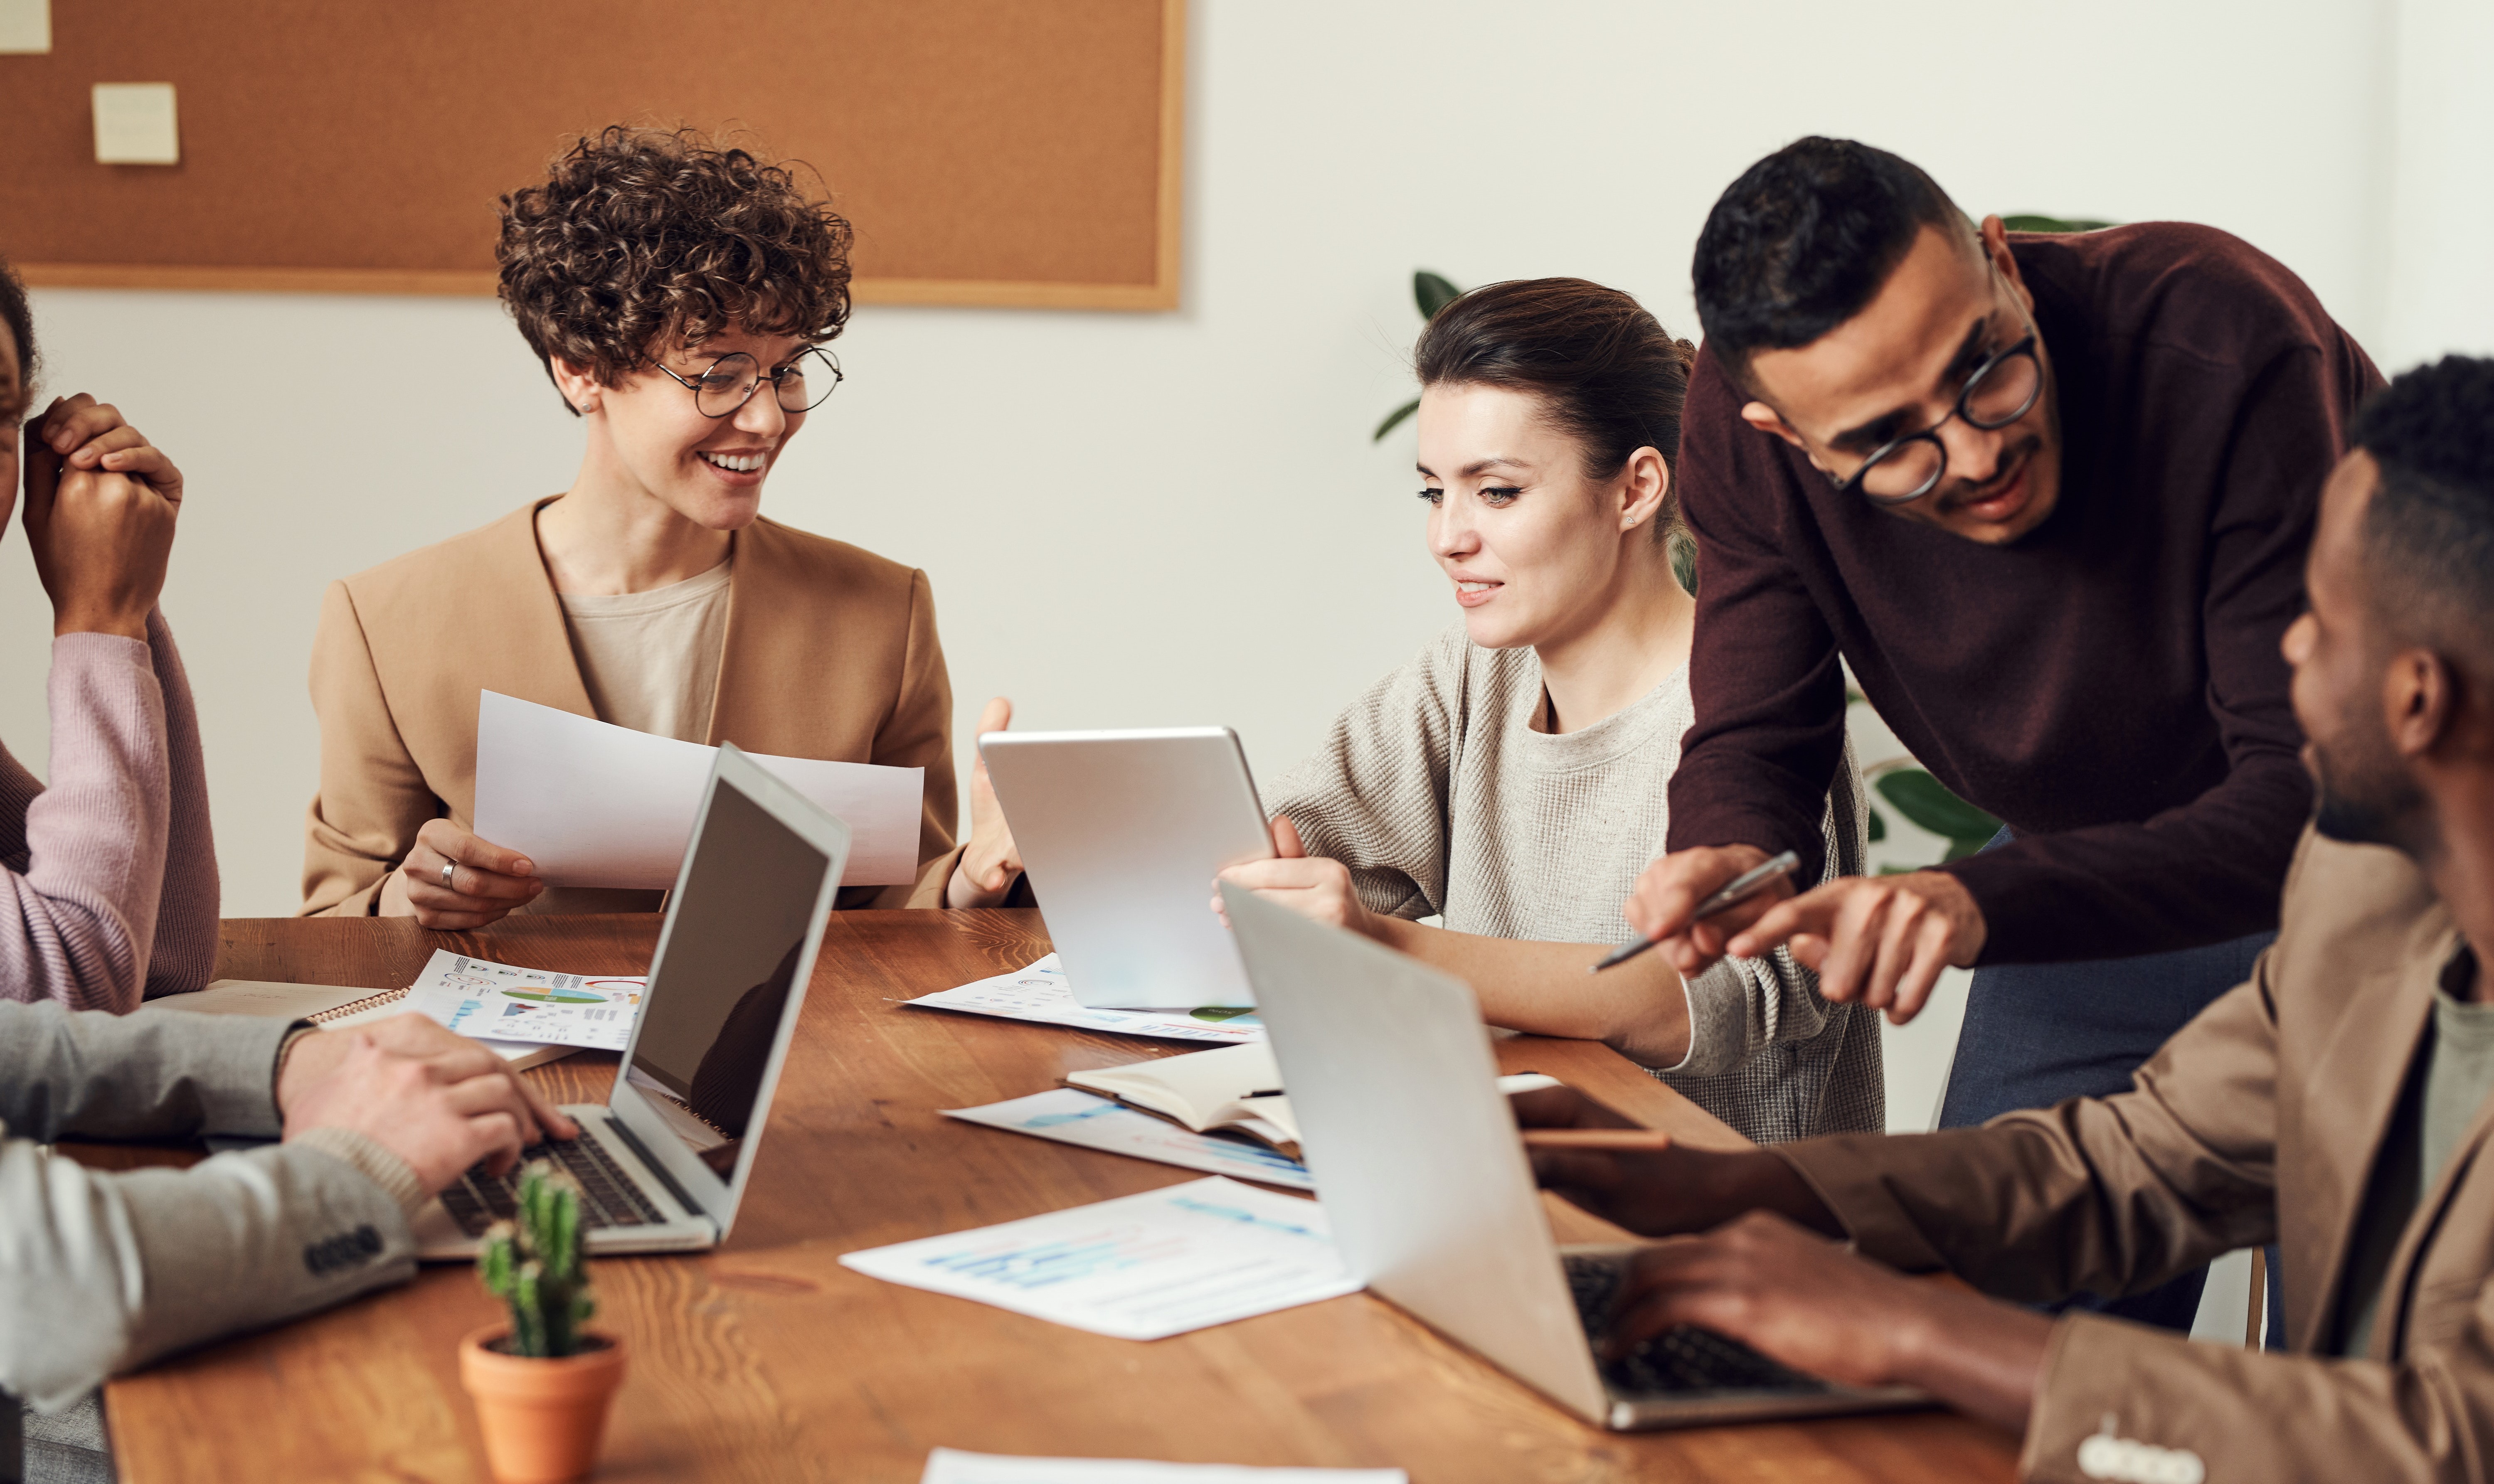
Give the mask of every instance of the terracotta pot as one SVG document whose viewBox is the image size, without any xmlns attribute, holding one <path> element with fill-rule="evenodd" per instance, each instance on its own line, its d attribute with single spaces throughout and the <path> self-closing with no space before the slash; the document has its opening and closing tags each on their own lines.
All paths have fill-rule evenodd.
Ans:
<svg viewBox="0 0 2494 1484">
<path fill-rule="evenodd" d="M 487 1347 L 507 1337 L 507 1324 L 474 1330 L 460 1342 L 461 1381 L 475 1405 L 491 1471 L 502 1484 L 554 1484 L 586 1476 L 595 1465 L 609 1406 L 626 1372 L 622 1339 L 593 1330 L 584 1335 L 600 1347 L 560 1359 L 507 1355 Z"/>
</svg>

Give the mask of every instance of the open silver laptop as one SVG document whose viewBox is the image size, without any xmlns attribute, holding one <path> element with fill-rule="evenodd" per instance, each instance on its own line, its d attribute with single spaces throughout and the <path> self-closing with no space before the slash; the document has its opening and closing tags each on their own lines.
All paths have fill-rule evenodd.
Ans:
<svg viewBox="0 0 2494 1484">
<path fill-rule="evenodd" d="M 1236 735 L 1225 727 L 1125 731 L 988 733 L 980 738 L 981 750 L 1077 1001 L 1091 1008 L 1245 1007 L 1254 1003 L 1234 944 L 1210 907 L 1210 884 L 1220 869 L 1275 854 L 1265 818 Z"/>
<path fill-rule="evenodd" d="M 637 1021 L 607 1104 L 564 1106 L 582 1127 L 579 1138 L 537 1145 L 526 1154 L 555 1160 L 581 1180 L 586 1246 L 594 1253 L 635 1253 L 706 1249 L 725 1239 L 739 1207 L 849 850 L 849 828 L 728 744 L 719 749 L 665 916 Z M 471 1257 L 486 1227 L 511 1210 L 515 1175 L 494 1177 L 479 1167 L 419 1211 L 414 1227 L 422 1259 Z"/>
<path fill-rule="evenodd" d="M 1357 935 L 1314 923 L 1226 884 L 1221 889 L 1302 1136 L 1303 1151 L 1347 1265 L 1375 1291 L 1591 1421 L 1623 1430 L 1930 1406 L 1918 1391 L 1845 1389 L 1800 1375 L 1724 1338 L 1692 1327 L 1667 1332 L 1615 1362 L 1597 1356 L 1633 1246 L 1558 1247 L 1551 1234 L 1471 988 L 1462 983 Z"/>
</svg>

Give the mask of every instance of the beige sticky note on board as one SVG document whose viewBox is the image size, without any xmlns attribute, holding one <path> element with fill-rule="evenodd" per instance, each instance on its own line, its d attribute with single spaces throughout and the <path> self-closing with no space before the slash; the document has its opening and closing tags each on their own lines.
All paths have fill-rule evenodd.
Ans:
<svg viewBox="0 0 2494 1484">
<path fill-rule="evenodd" d="M 0 0 L 0 54 L 39 54 L 50 52 L 52 48 L 49 0 Z"/>
<path fill-rule="evenodd" d="M 180 163 L 173 84 L 167 83 L 97 83 L 92 88 L 97 159 L 99 163 L 170 165 Z"/>
</svg>

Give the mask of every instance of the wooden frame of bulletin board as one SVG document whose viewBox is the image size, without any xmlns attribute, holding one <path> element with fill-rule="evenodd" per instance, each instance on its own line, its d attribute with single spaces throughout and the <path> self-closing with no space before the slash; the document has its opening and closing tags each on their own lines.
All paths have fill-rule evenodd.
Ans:
<svg viewBox="0 0 2494 1484">
<path fill-rule="evenodd" d="M 723 13 L 667 0 L 433 0 L 421 5 L 340 5 L 334 0 L 257 0 L 247 12 L 190 0 L 53 0 L 50 53 L 0 55 L 0 115 L 13 156 L 0 170 L 0 248 L 30 285 L 99 288 L 491 295 L 497 197 L 534 181 L 569 140 L 610 123 L 691 127 L 811 169 L 856 229 L 854 297 L 866 302 L 1161 311 L 1178 305 L 1186 0 L 746 0 Z M 174 83 L 182 163 L 170 166 L 97 164 L 88 97 L 95 82 Z"/>
</svg>

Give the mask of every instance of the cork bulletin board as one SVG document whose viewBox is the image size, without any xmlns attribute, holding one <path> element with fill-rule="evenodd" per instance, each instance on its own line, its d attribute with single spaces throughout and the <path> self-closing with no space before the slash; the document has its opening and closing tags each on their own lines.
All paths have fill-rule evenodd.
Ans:
<svg viewBox="0 0 2494 1484">
<path fill-rule="evenodd" d="M 860 301 L 1151 310 L 1177 305 L 1184 0 L 51 0 L 52 51 L 0 59 L 0 247 L 31 284 L 90 287 L 491 294 L 497 197 L 534 180 L 570 138 L 611 123 L 689 125 L 813 170 L 854 227 Z M 95 82 L 172 82 L 176 86 L 180 164 L 98 165 L 89 97 Z"/>
</svg>

